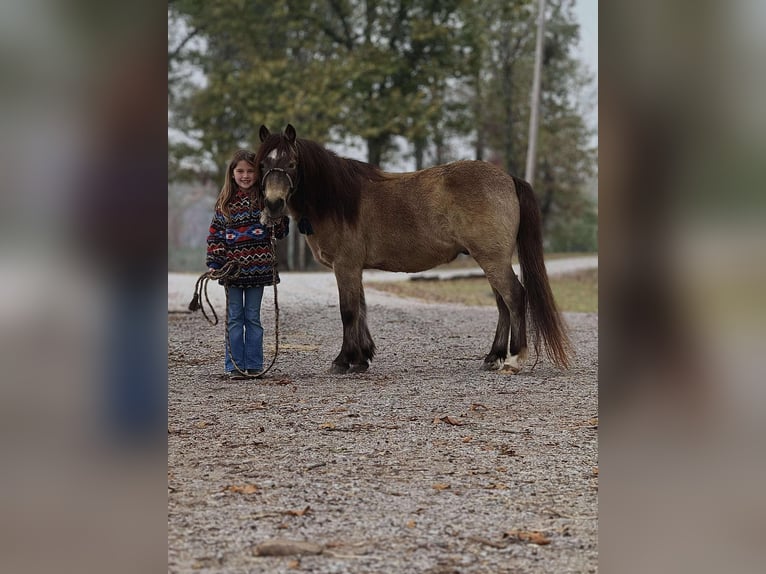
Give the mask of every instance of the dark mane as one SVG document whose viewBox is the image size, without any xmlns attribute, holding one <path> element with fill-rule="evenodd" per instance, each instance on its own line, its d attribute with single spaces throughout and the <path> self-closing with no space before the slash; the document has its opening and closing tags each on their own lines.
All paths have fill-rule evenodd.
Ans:
<svg viewBox="0 0 766 574">
<path fill-rule="evenodd" d="M 358 219 L 361 187 L 364 181 L 381 181 L 385 176 L 377 166 L 356 160 L 341 157 L 312 140 L 298 138 L 296 142 L 298 161 L 298 179 L 297 188 L 290 201 L 292 207 L 295 211 L 312 219 L 317 220 L 329 217 L 337 221 L 353 225 Z M 281 153 L 296 153 L 285 136 L 271 133 L 261 145 L 256 158 L 256 166 L 275 148 Z"/>
</svg>

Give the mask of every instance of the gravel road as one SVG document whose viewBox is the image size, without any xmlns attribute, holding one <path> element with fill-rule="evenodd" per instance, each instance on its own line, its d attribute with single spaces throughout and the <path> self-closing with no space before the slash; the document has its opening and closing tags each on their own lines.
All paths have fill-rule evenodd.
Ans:
<svg viewBox="0 0 766 574">
<path fill-rule="evenodd" d="M 168 572 L 463 573 L 580 573 L 597 571 L 598 475 L 597 314 L 565 314 L 577 352 L 574 368 L 564 373 L 544 359 L 517 375 L 479 370 L 497 324 L 495 309 L 425 303 L 367 289 L 368 321 L 379 352 L 368 373 L 338 376 L 326 373 L 341 344 L 341 328 L 334 277 L 328 273 L 283 273 L 280 286 L 280 355 L 269 379 L 258 381 L 222 380 L 223 327 L 210 327 L 199 314 L 182 313 L 192 294 L 195 275 L 169 274 Z M 269 288 L 263 302 L 267 361 L 273 351 L 273 295 Z M 293 554 L 285 556 L 259 556 L 274 551 L 261 545 L 273 540 L 313 543 L 304 549 L 279 541 L 275 550 Z M 223 312 L 222 288 L 210 285 L 217 311 Z"/>
</svg>

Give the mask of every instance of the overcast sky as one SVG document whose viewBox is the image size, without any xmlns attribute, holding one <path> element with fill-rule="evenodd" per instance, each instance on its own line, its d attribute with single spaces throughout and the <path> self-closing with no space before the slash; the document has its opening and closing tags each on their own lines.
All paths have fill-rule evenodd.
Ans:
<svg viewBox="0 0 766 574">
<path fill-rule="evenodd" d="M 586 104 L 583 109 L 585 121 L 590 126 L 597 129 L 598 125 L 598 105 L 597 101 L 598 71 L 598 0 L 576 0 L 575 7 L 575 12 L 580 25 L 580 41 L 578 53 L 582 62 L 592 75 L 594 85 L 592 89 L 593 99 L 587 96 L 591 89 L 586 90 L 586 94 L 583 94 Z M 598 134 L 596 130 L 592 139 L 592 145 L 598 146 Z"/>
<path fill-rule="evenodd" d="M 597 75 L 598 69 L 598 0 L 576 0 L 575 12 L 577 15 L 581 28 L 581 34 L 580 51 L 582 59 L 591 70 Z"/>
</svg>

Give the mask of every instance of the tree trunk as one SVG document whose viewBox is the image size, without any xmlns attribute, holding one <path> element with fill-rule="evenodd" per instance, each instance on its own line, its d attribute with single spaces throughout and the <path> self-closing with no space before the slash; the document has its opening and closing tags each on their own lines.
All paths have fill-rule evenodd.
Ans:
<svg viewBox="0 0 766 574">
<path fill-rule="evenodd" d="M 306 242 L 304 237 L 299 234 L 298 243 L 298 269 L 302 271 L 308 269 L 308 262 L 306 254 Z"/>
<path fill-rule="evenodd" d="M 540 209 L 543 228 L 545 228 L 545 225 L 553 205 L 555 184 L 551 168 L 548 162 L 544 162 L 541 167 L 542 175 L 541 182 L 542 199 L 540 202 Z"/>
<path fill-rule="evenodd" d="M 422 170 L 424 167 L 424 155 L 426 144 L 424 139 L 419 138 L 414 141 L 415 170 Z"/>
<path fill-rule="evenodd" d="M 475 160 L 484 160 L 484 153 L 486 144 L 485 139 L 483 104 L 482 98 L 483 94 L 481 86 L 481 68 L 479 67 L 474 77 L 475 83 L 474 121 L 476 127 L 477 135 L 475 145 Z"/>
<path fill-rule="evenodd" d="M 506 103 L 506 110 L 503 135 L 503 143 L 504 163 L 506 171 L 511 174 L 517 173 L 517 168 L 514 156 L 514 144 L 513 140 L 514 136 L 513 125 L 514 114 L 513 113 L 513 100 L 512 96 L 513 86 L 513 71 L 511 63 L 507 63 L 503 68 L 503 91 Z"/>
<path fill-rule="evenodd" d="M 388 138 L 387 136 L 376 136 L 378 137 L 367 138 L 368 156 L 367 162 L 376 166 L 380 166 Z"/>
</svg>

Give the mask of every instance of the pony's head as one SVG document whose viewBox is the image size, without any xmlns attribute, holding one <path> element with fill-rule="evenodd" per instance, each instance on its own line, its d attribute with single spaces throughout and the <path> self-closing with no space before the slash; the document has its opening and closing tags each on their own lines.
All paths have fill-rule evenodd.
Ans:
<svg viewBox="0 0 766 574">
<path fill-rule="evenodd" d="M 289 123 L 282 134 L 272 134 L 265 125 L 261 125 L 259 133 L 261 144 L 255 159 L 260 176 L 260 187 L 264 202 L 264 207 L 262 213 L 262 222 L 266 223 L 270 220 L 277 220 L 286 214 L 288 201 L 298 185 L 298 154 L 296 142 L 296 130 Z"/>
</svg>

